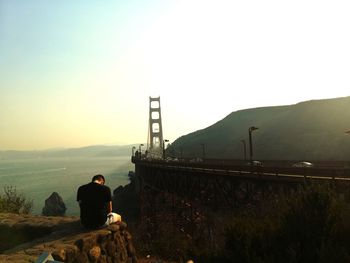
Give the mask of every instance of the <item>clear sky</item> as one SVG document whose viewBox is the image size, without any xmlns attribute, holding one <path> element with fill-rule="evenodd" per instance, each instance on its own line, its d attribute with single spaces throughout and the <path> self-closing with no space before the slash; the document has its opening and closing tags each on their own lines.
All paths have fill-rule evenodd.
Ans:
<svg viewBox="0 0 350 263">
<path fill-rule="evenodd" d="M 111 1 L 67 0 L 54 1 L 40 0 L 0 0 L 0 150 L 11 149 L 27 150 L 57 147 L 76 147 L 98 144 L 129 144 L 147 141 L 149 96 L 161 96 L 161 104 L 164 138 L 173 141 L 180 136 L 211 125 L 236 110 L 265 106 L 293 104 L 306 100 L 350 96 L 350 2 L 334 0 L 324 1 L 296 0 L 292 1 L 274 0 L 226 0 L 115 0 Z"/>
</svg>

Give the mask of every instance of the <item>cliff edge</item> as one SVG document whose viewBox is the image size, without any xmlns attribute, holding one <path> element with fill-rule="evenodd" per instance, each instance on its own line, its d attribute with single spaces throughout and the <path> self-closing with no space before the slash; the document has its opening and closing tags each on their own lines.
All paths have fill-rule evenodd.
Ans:
<svg viewBox="0 0 350 263">
<path fill-rule="evenodd" d="M 120 222 L 98 230 L 87 230 L 81 227 L 79 217 L 53 217 L 29 215 L 22 215 L 7 213 L 0 213 L 0 262 L 16 262 L 20 263 L 35 262 L 41 254 L 46 252 L 51 254 L 55 260 L 63 262 L 97 262 L 101 263 L 108 262 L 137 262 L 135 251 L 132 241 L 132 236 L 127 230 L 127 226 L 125 222 Z"/>
</svg>

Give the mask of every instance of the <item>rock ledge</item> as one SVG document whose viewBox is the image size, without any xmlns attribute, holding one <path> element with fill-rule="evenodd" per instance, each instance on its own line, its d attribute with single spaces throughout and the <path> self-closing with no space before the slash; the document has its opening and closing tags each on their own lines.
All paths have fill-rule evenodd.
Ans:
<svg viewBox="0 0 350 263">
<path fill-rule="evenodd" d="M 132 241 L 132 237 L 127 230 L 127 226 L 125 222 L 120 222 L 98 230 L 89 231 L 81 227 L 80 222 L 78 217 L 52 217 L 28 215 L 21 215 L 5 213 L 0 213 L 0 231 L 2 234 L 0 238 L 0 262 L 35 262 L 40 255 L 45 252 L 51 253 L 55 260 L 63 262 L 97 262 L 101 263 L 108 262 L 137 262 L 135 250 Z"/>
</svg>

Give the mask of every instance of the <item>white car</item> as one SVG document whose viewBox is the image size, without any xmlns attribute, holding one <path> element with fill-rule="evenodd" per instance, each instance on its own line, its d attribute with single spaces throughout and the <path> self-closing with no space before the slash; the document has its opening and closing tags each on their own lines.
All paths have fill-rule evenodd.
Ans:
<svg viewBox="0 0 350 263">
<path fill-rule="evenodd" d="M 247 164 L 254 166 L 263 166 L 263 165 L 261 161 L 253 160 L 250 164 L 250 162 Z"/>
<path fill-rule="evenodd" d="M 312 167 L 315 165 L 309 162 L 303 161 L 301 162 L 299 162 L 292 165 L 292 167 L 304 167 L 302 168 L 308 167 Z"/>
</svg>

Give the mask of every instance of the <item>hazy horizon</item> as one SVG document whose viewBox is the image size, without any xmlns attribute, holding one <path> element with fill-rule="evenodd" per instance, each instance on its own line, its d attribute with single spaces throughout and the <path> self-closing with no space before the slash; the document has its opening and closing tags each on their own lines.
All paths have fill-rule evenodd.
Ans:
<svg viewBox="0 0 350 263">
<path fill-rule="evenodd" d="M 59 150 L 76 149 L 88 147 L 103 146 L 113 146 L 124 147 L 128 146 L 132 147 L 133 146 L 137 146 L 137 147 L 141 144 L 147 145 L 147 142 L 139 142 L 137 143 L 128 143 L 124 144 L 112 143 L 100 143 L 88 145 L 65 146 L 56 146 L 48 148 L 44 148 L 24 149 L 4 149 L 0 148 L 0 151 L 44 151 Z M 294 105 L 300 103 L 309 101 L 315 99 L 309 99 L 311 100 L 301 101 L 291 104 L 275 105 L 271 105 L 261 106 L 262 107 L 270 107 L 287 106 Z M 341 98 L 343 97 L 337 97 L 335 98 L 327 98 L 317 99 L 319 100 L 323 100 Z M 236 111 L 246 110 L 253 109 L 251 108 L 247 108 L 243 109 L 237 109 Z M 209 126 L 220 120 L 215 120 L 214 122 L 208 125 Z M 202 129 L 207 127 L 201 127 L 197 130 Z M 182 134 L 177 137 L 179 137 L 187 134 Z M 189 133 L 196 131 L 194 129 L 193 131 L 189 131 Z M 231 113 L 230 111 L 230 113 L 223 117 L 224 118 Z M 350 97 L 348 96 L 342 96 L 345 97 Z M 259 107 L 255 107 L 253 108 L 257 108 Z M 174 140 L 177 139 L 176 137 Z"/>
<path fill-rule="evenodd" d="M 63 147 L 58 146 L 49 148 L 45 148 L 27 149 L 4 149 L 0 148 L 0 151 L 49 151 L 60 150 L 77 149 L 91 147 L 105 146 L 109 146 L 114 147 L 112 146 L 119 147 L 125 147 L 130 146 L 130 147 L 134 146 L 138 146 L 140 143 L 123 144 L 107 143 L 99 143 L 101 144 L 85 145 L 78 146 L 72 147 L 67 147 L 61 146 Z"/>
<path fill-rule="evenodd" d="M 36 150 L 61 147 L 75 148 L 104 143 L 124 145 L 147 141 L 149 97 L 160 97 L 164 138 L 171 142 L 183 135 L 209 126 L 235 111 L 250 108 L 295 104 L 303 101 L 334 98 L 349 96 L 350 80 L 348 76 L 350 69 L 350 37 L 348 33 L 350 22 L 350 2 L 344 0 L 334 1 L 299 0 L 291 2 L 283 2 L 275 0 L 259 1 L 246 1 L 152 0 L 148 1 L 134 0 L 81 2 L 64 0 L 57 2 L 41 0 L 24 1 L 16 0 L 0 0 L 0 120 L 0 149 L 15 150 Z"/>
</svg>

